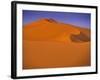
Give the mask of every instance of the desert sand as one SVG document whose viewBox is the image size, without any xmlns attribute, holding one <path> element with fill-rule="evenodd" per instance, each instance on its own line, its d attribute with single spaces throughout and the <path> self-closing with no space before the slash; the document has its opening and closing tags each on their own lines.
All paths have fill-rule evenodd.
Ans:
<svg viewBox="0 0 100 80">
<path fill-rule="evenodd" d="M 29 23 L 23 26 L 23 69 L 27 69 L 42 68 L 48 68 L 65 67 L 74 67 L 85 66 L 89 66 L 91 65 L 90 58 L 91 54 L 90 53 L 90 31 L 89 29 L 81 28 L 77 26 L 69 24 L 62 23 L 57 21 L 53 19 L 39 19 L 39 20 Z"/>
</svg>

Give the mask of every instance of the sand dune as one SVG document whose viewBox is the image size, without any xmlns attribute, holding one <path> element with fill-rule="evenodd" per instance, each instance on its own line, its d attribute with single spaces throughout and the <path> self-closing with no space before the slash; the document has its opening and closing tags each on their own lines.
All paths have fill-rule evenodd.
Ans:
<svg viewBox="0 0 100 80">
<path fill-rule="evenodd" d="M 69 24 L 65 24 L 57 21 L 53 19 L 41 19 L 34 22 L 24 25 L 23 30 L 23 69 L 41 68 L 45 68 L 62 67 L 67 67 L 84 66 L 89 66 L 90 64 L 90 31 L 89 29 L 81 28 L 80 27 Z"/>
</svg>

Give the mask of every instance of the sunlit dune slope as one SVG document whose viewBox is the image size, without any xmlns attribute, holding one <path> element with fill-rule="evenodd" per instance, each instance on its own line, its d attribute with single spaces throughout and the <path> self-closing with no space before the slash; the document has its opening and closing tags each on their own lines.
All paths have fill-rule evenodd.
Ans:
<svg viewBox="0 0 100 80">
<path fill-rule="evenodd" d="M 65 24 L 52 19 L 41 19 L 34 22 L 32 22 L 23 26 L 23 68 L 25 69 L 40 68 L 44 68 L 61 67 L 67 67 L 84 66 L 89 66 L 90 64 L 90 31 L 89 29 L 81 28 L 80 27 L 69 24 Z"/>
<path fill-rule="evenodd" d="M 87 29 L 78 28 L 78 27 L 68 24 L 65 24 L 54 21 L 56 20 L 48 19 L 42 19 L 40 20 L 39 20 L 35 22 L 33 22 L 24 26 L 23 32 L 24 40 L 32 40 L 36 41 L 34 40 L 39 41 L 45 40 L 48 41 L 46 40 L 51 41 L 58 41 L 67 42 L 74 38 L 77 39 L 74 37 L 80 36 L 79 38 L 82 40 L 79 40 L 79 41 L 83 40 L 84 41 L 88 41 L 90 39 L 89 35 L 90 37 L 89 32 L 91 32 Z M 80 38 L 85 38 L 83 39 Z"/>
</svg>

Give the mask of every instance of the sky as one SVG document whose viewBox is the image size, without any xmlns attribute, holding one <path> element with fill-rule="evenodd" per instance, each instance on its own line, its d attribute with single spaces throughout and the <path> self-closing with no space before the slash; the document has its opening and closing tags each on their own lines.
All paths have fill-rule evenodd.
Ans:
<svg viewBox="0 0 100 80">
<path fill-rule="evenodd" d="M 31 22 L 35 21 L 42 18 L 51 18 L 55 20 L 60 22 L 64 23 L 68 24 L 66 23 L 70 24 L 85 28 L 90 28 L 91 24 L 90 22 L 91 18 L 91 14 L 87 13 L 77 13 L 73 12 L 75 13 L 69 12 L 59 12 L 45 11 L 41 11 L 27 10 L 23 10 L 23 23 L 24 25 Z"/>
</svg>

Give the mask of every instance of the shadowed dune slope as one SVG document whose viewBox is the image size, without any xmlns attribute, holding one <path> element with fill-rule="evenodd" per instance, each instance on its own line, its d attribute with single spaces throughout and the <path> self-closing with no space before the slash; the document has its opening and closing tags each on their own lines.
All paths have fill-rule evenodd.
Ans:
<svg viewBox="0 0 100 80">
<path fill-rule="evenodd" d="M 81 28 L 80 27 L 69 24 L 65 24 L 57 21 L 53 19 L 41 19 L 34 22 L 32 22 L 23 26 L 23 69 L 41 68 L 45 68 L 60 67 L 67 67 L 84 66 L 89 66 L 90 64 L 90 31 L 89 29 Z"/>
</svg>

